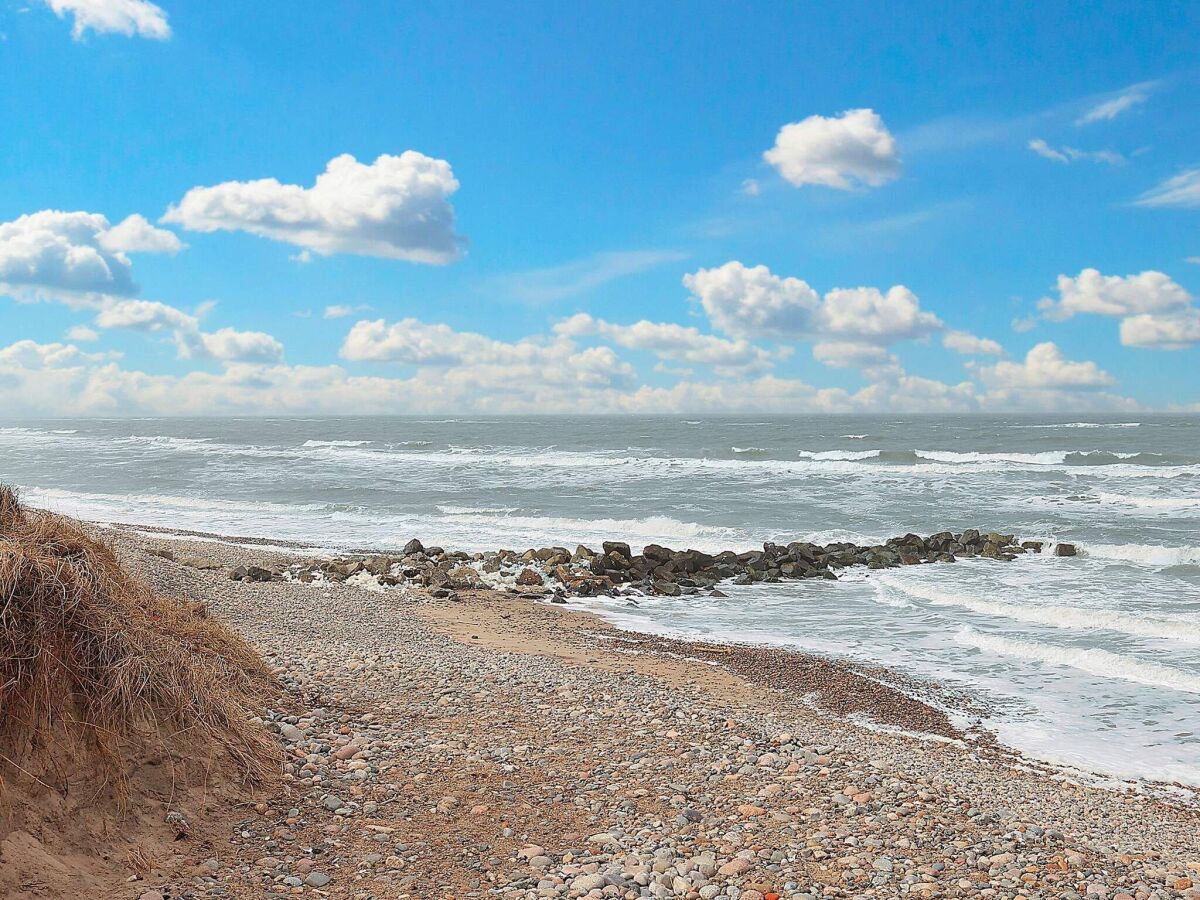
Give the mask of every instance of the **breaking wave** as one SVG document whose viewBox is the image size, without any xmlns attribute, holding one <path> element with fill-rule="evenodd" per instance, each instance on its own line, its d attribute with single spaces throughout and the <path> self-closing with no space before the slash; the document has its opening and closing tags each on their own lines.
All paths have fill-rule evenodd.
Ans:
<svg viewBox="0 0 1200 900">
<path fill-rule="evenodd" d="M 1193 617 L 1145 617 L 1112 610 L 1052 604 L 1039 605 L 988 600 L 959 592 L 950 593 L 922 584 L 907 583 L 895 577 L 885 576 L 877 580 L 887 588 L 938 606 L 957 607 L 982 615 L 1049 627 L 1081 631 L 1102 630 L 1200 645 L 1200 623 Z"/>
<path fill-rule="evenodd" d="M 1084 554 L 1090 557 L 1147 566 L 1164 567 L 1183 565 L 1200 565 L 1200 547 L 1171 547 L 1137 544 L 1089 544 L 1081 548 Z"/>
<path fill-rule="evenodd" d="M 955 637 L 961 644 L 998 655 L 1018 658 L 1055 666 L 1069 667 L 1100 678 L 1115 679 L 1190 693 L 1200 693 L 1200 676 L 1175 668 L 1096 648 L 1083 649 L 983 634 L 968 626 L 963 626 Z"/>
</svg>

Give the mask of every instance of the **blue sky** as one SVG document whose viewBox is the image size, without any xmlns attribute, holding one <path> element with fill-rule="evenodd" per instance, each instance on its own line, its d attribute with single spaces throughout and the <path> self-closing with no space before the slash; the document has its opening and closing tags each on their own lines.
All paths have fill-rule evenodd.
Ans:
<svg viewBox="0 0 1200 900">
<path fill-rule="evenodd" d="M 1178 4 L 1025 4 L 843 4 L 824 9 L 791 4 L 292 4 L 104 0 L 0 0 L 0 404 L 15 412 L 95 413 L 482 410 L 486 411 L 921 410 L 1194 408 L 1200 401 L 1200 200 L 1200 120 L 1195 103 L 1200 6 Z M 314 182 L 335 159 L 339 173 L 314 193 Z"/>
</svg>

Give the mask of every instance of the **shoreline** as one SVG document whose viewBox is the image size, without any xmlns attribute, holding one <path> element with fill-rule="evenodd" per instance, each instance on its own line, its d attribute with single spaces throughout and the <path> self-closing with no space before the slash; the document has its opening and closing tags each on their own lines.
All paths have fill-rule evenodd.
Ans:
<svg viewBox="0 0 1200 900">
<path fill-rule="evenodd" d="M 1200 898 L 1200 809 L 1161 797 L 1075 782 L 989 742 L 953 733 L 943 711 L 884 682 L 888 673 L 787 650 L 668 639 L 626 631 L 572 605 L 530 602 L 516 594 L 468 589 L 443 598 L 426 589 L 369 590 L 357 584 L 230 580 L 230 569 L 289 560 L 296 554 L 121 526 L 95 529 L 132 571 L 161 591 L 197 603 L 250 641 L 275 670 L 285 694 L 262 715 L 286 755 L 281 784 L 260 794 L 218 783 L 190 837 L 145 871 L 110 881 L 108 896 L 133 898 L 306 896 L 383 900 L 679 897 L 723 900 L 814 900 L 825 897 L 1168 898 Z M 902 725 L 863 727 L 863 712 L 898 716 Z M 200 570 L 176 560 L 203 553 L 219 566 Z M 902 723 L 932 726 L 932 736 L 907 733 Z M 54 857 L 54 836 L 46 832 L 41 847 Z"/>
<path fill-rule="evenodd" d="M 954 741 L 1053 778 L 1080 782 L 1107 790 L 1149 792 L 1162 801 L 1200 810 L 1200 785 L 1146 778 L 1134 779 L 1043 760 L 1004 743 L 985 725 L 990 703 L 970 688 L 955 687 L 867 661 L 776 645 L 706 639 L 631 629 L 608 619 L 599 610 L 569 606 L 571 617 L 580 617 L 618 653 L 646 653 L 695 660 L 728 668 L 740 677 L 776 691 L 806 685 L 806 703 L 859 729 L 891 731 L 919 740 Z M 285 563 L 295 569 L 312 550 L 328 551 L 329 557 L 308 557 L 321 566 L 332 560 L 400 557 L 404 550 L 319 548 L 308 542 L 112 522 L 88 522 L 90 526 L 155 540 L 185 542 L 193 540 L 274 555 L 276 577 Z M 401 582 L 381 588 L 428 594 L 427 600 L 531 601 L 540 610 L 569 611 L 557 605 L 588 598 L 589 593 L 573 596 L 571 589 L 550 591 L 551 577 L 546 575 L 546 586 L 490 585 L 480 582 L 428 590 L 426 585 Z M 1055 545 L 1039 544 L 1034 552 L 1055 555 Z M 1008 546 L 1022 550 L 1019 540 L 1007 534 Z M 311 584 L 317 589 L 353 579 Z M 1075 546 L 1067 543 L 1068 555 L 1075 555 Z M 281 583 L 307 586 L 297 579 Z"/>
</svg>

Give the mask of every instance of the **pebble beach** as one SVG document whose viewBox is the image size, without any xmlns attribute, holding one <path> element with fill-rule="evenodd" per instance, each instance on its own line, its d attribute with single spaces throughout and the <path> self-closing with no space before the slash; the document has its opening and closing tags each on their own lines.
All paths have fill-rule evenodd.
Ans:
<svg viewBox="0 0 1200 900">
<path fill-rule="evenodd" d="M 1025 759 L 980 735 L 962 734 L 942 710 L 878 673 L 788 651 L 674 641 L 621 631 L 582 611 L 486 589 L 439 597 L 418 587 L 381 591 L 344 584 L 232 581 L 230 569 L 290 561 L 262 548 L 104 528 L 125 562 L 157 588 L 198 602 L 247 638 L 275 668 L 285 692 L 262 717 L 286 756 L 281 782 L 219 812 L 206 842 L 194 842 L 172 863 L 139 876 L 122 896 L 142 898 L 311 896 L 357 898 L 793 898 L 842 897 L 1151 898 L 1200 897 L 1200 812 L 1184 795 L 1081 782 Z M 174 561 L 190 553 L 214 560 L 220 567 L 201 571 Z"/>
</svg>

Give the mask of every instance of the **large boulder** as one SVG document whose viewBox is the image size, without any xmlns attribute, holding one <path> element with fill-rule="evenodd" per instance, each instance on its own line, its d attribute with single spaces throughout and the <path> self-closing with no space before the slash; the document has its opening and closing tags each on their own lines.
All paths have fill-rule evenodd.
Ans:
<svg viewBox="0 0 1200 900">
<path fill-rule="evenodd" d="M 541 586 L 545 583 L 542 575 L 530 568 L 523 568 L 516 578 L 516 584 L 522 586 Z"/>
</svg>

